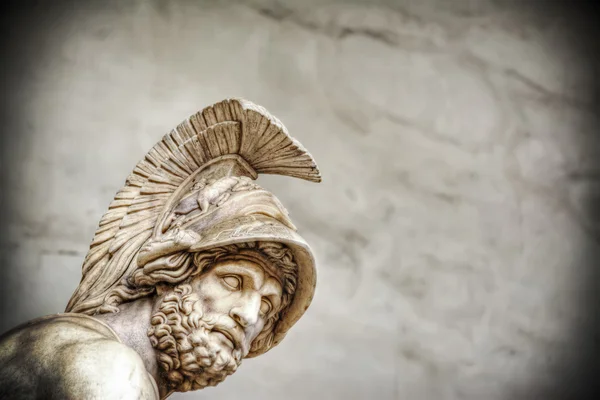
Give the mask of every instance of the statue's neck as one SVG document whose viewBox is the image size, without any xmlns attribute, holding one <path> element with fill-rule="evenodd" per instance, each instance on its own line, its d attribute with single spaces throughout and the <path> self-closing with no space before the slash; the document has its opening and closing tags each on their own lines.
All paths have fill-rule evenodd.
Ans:
<svg viewBox="0 0 600 400">
<path fill-rule="evenodd" d="M 118 313 L 101 314 L 93 317 L 109 325 L 115 332 L 123 343 L 133 349 L 140 355 L 149 374 L 153 377 L 157 384 L 159 389 L 160 398 L 163 399 L 168 396 L 166 383 L 161 376 L 159 367 L 157 360 L 155 351 L 151 344 L 147 334 L 150 324 L 154 303 L 153 298 L 144 298 L 139 300 L 120 305 Z"/>
</svg>

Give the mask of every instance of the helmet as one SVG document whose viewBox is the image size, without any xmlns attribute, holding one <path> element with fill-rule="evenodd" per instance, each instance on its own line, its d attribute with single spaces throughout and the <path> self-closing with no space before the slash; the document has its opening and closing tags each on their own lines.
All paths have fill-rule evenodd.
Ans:
<svg viewBox="0 0 600 400">
<path fill-rule="evenodd" d="M 136 166 L 102 218 L 83 265 L 83 276 L 65 311 L 94 315 L 100 312 L 109 292 L 152 259 L 177 251 L 199 252 L 220 246 L 253 241 L 270 241 L 283 243 L 292 251 L 298 270 L 296 289 L 292 300 L 274 328 L 274 340 L 266 347 L 247 356 L 252 357 L 263 353 L 281 342 L 287 332 L 303 314 L 310 304 L 315 290 L 316 278 L 315 260 L 309 246 L 298 233 L 283 205 L 273 194 L 253 182 L 262 173 L 292 176 L 314 182 L 321 182 L 320 173 L 311 155 L 294 139 L 290 137 L 282 123 L 261 107 L 242 99 L 228 99 L 208 107 L 186 119 L 154 146 Z M 184 232 L 177 241 L 173 242 L 173 232 Z"/>
</svg>

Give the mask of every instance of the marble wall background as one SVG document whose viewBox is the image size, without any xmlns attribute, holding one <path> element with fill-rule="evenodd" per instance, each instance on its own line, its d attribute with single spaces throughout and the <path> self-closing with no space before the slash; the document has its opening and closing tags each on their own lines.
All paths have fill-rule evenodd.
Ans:
<svg viewBox="0 0 600 400">
<path fill-rule="evenodd" d="M 62 311 L 80 277 L 80 268 L 99 218 L 133 166 L 164 133 L 193 112 L 224 97 L 241 96 L 269 108 L 316 157 L 325 178 L 320 186 L 283 177 L 262 177 L 259 182 L 277 194 L 308 241 L 313 244 L 319 263 L 319 287 L 313 306 L 284 342 L 263 358 L 250 360 L 222 386 L 172 399 L 308 399 L 512 399 L 555 398 L 558 389 L 583 390 L 581 359 L 598 348 L 585 302 L 599 276 L 589 267 L 598 251 L 598 222 L 589 206 L 598 193 L 599 126 L 591 88 L 597 83 L 588 63 L 592 53 L 559 18 L 499 1 L 247 1 L 178 1 L 80 2 L 64 8 L 43 8 L 16 16 L 9 78 L 10 98 L 3 107 L 5 124 L 2 199 L 4 204 L 1 277 L 3 281 L 1 331 L 36 316 Z"/>
</svg>

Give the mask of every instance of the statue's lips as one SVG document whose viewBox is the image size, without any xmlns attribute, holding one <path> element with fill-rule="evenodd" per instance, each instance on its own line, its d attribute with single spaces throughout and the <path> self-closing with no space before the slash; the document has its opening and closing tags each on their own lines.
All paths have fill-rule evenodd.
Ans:
<svg viewBox="0 0 600 400">
<path fill-rule="evenodd" d="M 224 329 L 216 328 L 217 327 L 213 328 L 214 333 L 218 333 L 220 334 L 226 339 L 230 346 L 233 351 L 236 347 L 240 347 L 239 342 L 235 340 L 233 334 L 228 331 Z"/>
</svg>

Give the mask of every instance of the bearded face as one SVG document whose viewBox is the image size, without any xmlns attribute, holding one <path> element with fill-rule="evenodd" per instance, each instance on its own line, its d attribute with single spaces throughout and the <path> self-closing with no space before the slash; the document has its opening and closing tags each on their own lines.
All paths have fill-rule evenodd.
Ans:
<svg viewBox="0 0 600 400">
<path fill-rule="evenodd" d="M 170 387 L 175 391 L 183 392 L 216 385 L 235 372 L 241 361 L 248 353 L 254 340 L 269 327 L 264 325 L 280 311 L 282 299 L 282 287 L 280 279 L 272 274 L 257 260 L 237 258 L 220 261 L 206 272 L 162 294 L 151 320 L 151 327 L 148 333 L 151 343 L 157 351 L 159 365 Z"/>
</svg>

